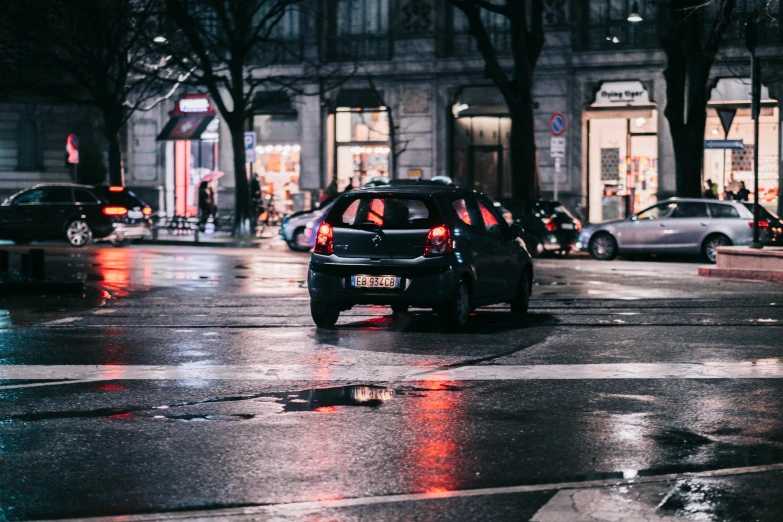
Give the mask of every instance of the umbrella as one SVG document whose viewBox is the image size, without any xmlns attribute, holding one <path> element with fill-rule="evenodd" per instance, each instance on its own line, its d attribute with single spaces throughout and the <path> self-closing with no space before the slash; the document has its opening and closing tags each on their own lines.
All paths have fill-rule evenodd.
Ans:
<svg viewBox="0 0 783 522">
<path fill-rule="evenodd" d="M 210 182 L 218 179 L 224 176 L 225 174 L 224 172 L 220 171 L 211 171 L 200 179 L 201 182 Z"/>
</svg>

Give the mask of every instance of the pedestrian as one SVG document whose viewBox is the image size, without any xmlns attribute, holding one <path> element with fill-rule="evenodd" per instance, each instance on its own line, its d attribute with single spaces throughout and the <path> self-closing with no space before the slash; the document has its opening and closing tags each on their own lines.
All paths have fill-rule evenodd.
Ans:
<svg viewBox="0 0 783 522">
<path fill-rule="evenodd" d="M 749 199 L 750 192 L 745 186 L 744 180 L 739 182 L 740 186 L 739 189 L 735 195 L 734 194 L 734 199 L 738 201 L 748 201 Z"/>
<path fill-rule="evenodd" d="M 707 179 L 705 183 L 706 187 L 703 193 L 703 197 L 709 199 L 718 199 L 718 189 L 717 184 L 713 183 L 711 179 Z"/>
<path fill-rule="evenodd" d="M 251 211 L 253 218 L 253 226 L 255 227 L 263 206 L 262 201 L 262 195 L 261 184 L 258 174 L 252 176 L 250 184 Z"/>
<path fill-rule="evenodd" d="M 202 181 L 200 184 L 198 194 L 199 224 L 203 226 L 207 222 L 209 218 L 214 216 L 214 193 L 208 181 Z"/>
</svg>

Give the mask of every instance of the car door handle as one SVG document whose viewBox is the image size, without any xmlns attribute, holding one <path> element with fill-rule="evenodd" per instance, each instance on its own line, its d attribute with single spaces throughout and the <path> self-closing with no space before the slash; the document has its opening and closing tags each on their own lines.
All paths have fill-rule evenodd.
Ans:
<svg viewBox="0 0 783 522">
<path fill-rule="evenodd" d="M 662 228 L 664 228 L 667 226 L 664 224 L 660 224 L 658 225 Z"/>
<path fill-rule="evenodd" d="M 705 227 L 709 226 L 708 225 L 707 223 L 700 223 L 700 226 Z"/>
</svg>

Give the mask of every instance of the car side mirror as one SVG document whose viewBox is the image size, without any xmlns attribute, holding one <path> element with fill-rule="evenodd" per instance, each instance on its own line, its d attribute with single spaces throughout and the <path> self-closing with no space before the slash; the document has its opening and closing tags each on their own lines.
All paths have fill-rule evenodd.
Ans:
<svg viewBox="0 0 783 522">
<path fill-rule="evenodd" d="M 510 227 L 510 235 L 512 239 L 522 237 L 524 234 L 524 229 L 518 224 L 512 224 Z"/>
</svg>

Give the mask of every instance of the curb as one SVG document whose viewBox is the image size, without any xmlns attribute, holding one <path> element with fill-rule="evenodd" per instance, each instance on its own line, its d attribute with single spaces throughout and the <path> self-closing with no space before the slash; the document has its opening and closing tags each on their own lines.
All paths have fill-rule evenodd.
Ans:
<svg viewBox="0 0 783 522">
<path fill-rule="evenodd" d="M 775 270 L 736 269 L 703 267 L 698 269 L 699 276 L 729 279 L 763 281 L 783 283 L 783 271 Z"/>
</svg>

